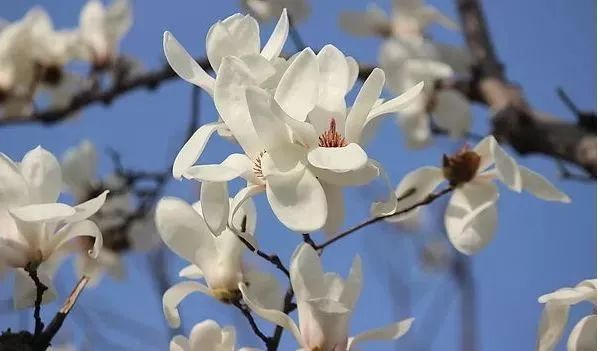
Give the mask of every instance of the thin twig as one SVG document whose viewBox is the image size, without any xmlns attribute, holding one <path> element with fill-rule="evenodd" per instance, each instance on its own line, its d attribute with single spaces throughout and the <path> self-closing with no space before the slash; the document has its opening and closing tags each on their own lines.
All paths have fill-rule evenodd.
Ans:
<svg viewBox="0 0 598 351">
<path fill-rule="evenodd" d="M 313 239 L 311 237 L 309 233 L 304 233 L 303 235 L 302 233 L 303 240 L 305 243 L 311 246 L 315 249 L 317 249 L 317 246 Z"/>
<path fill-rule="evenodd" d="M 263 333 L 260 329 L 252 315 L 250 309 L 244 304 L 238 301 L 233 302 L 233 304 L 237 309 L 239 309 L 244 316 L 248 321 L 253 331 L 267 346 L 270 342 L 270 338 Z"/>
<path fill-rule="evenodd" d="M 255 247 L 248 241 L 240 235 L 236 234 L 237 238 L 251 251 L 260 257 L 274 265 L 278 269 L 282 272 L 290 279 L 290 274 L 288 269 L 284 265 L 277 254 L 268 254 Z M 246 231 L 246 225 L 247 219 L 246 215 L 243 219 L 241 226 L 241 231 L 244 232 Z"/>
<path fill-rule="evenodd" d="M 406 208 L 387 215 L 372 218 L 361 223 L 341 233 L 319 245 L 318 244 L 315 249 L 322 250 L 337 241 L 365 227 L 391 217 L 407 213 L 424 205 L 426 205 L 443 196 L 453 191 L 453 188 L 449 187 L 436 193 L 432 193 L 427 196 L 421 201 L 414 204 Z"/>
<path fill-rule="evenodd" d="M 33 281 L 36 287 L 36 295 L 34 309 L 35 328 L 34 331 L 34 338 L 38 338 L 41 334 L 44 328 L 44 324 L 42 320 L 40 315 L 41 305 L 43 298 L 43 293 L 49 288 L 41 282 L 38 276 L 37 272 L 37 268 L 29 266 L 25 270 L 28 272 L 29 276 Z"/>
</svg>

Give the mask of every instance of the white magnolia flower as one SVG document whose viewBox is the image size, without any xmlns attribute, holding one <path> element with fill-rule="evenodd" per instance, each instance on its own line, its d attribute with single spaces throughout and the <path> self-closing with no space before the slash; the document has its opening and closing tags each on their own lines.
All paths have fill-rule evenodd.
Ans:
<svg viewBox="0 0 598 351">
<path fill-rule="evenodd" d="M 401 92 L 421 81 L 425 82 L 424 89 L 414 102 L 398 114 L 398 122 L 404 132 L 408 147 L 421 147 L 427 144 L 431 139 L 430 116 L 438 127 L 448 132 L 450 137 L 457 138 L 462 137 L 470 128 L 472 118 L 469 101 L 457 91 L 444 89 L 439 91 L 435 91 L 435 80 L 453 77 L 455 70 L 448 64 L 444 62 L 438 46 L 426 41 L 391 39 L 385 42 L 381 48 L 380 55 L 380 65 L 388 73 L 387 86 L 392 92 Z M 460 61 L 455 59 L 453 64 L 458 66 Z M 450 52 L 447 48 L 441 52 Z"/>
<path fill-rule="evenodd" d="M 269 21 L 276 18 L 286 9 L 290 18 L 294 24 L 301 22 L 310 14 L 310 7 L 306 0 L 241 0 L 241 6 L 255 18 L 261 22 Z"/>
<path fill-rule="evenodd" d="M 266 44 L 261 48 L 258 22 L 252 17 L 248 15 L 235 14 L 214 24 L 210 29 L 206 37 L 206 55 L 211 66 L 217 77 L 224 58 L 228 56 L 237 57 L 247 65 L 252 78 L 259 84 L 263 84 L 276 74 L 280 53 L 286 41 L 288 34 L 289 25 L 286 11 L 282 11 L 278 22 Z M 205 90 L 210 96 L 214 96 L 214 90 L 217 78 L 211 77 L 192 57 L 169 31 L 164 33 L 163 44 L 165 55 L 172 69 L 183 79 Z"/>
<path fill-rule="evenodd" d="M 290 269 L 292 286 L 296 296 L 299 319 L 299 326 L 287 315 L 279 311 L 267 308 L 257 301 L 258 296 L 243 284 L 239 286 L 243 294 L 243 299 L 254 312 L 269 321 L 283 327 L 291 332 L 303 350 L 339 351 L 356 350 L 355 346 L 360 342 L 371 340 L 394 340 L 405 334 L 409 329 L 413 319 L 409 319 L 381 328 L 362 333 L 354 337 L 348 337 L 348 324 L 357 299 L 361 291 L 362 281 L 361 261 L 358 255 L 354 261 L 349 275 L 345 281 L 337 273 L 323 273 L 318 253 L 310 245 L 302 244 L 294 253 Z"/>
<path fill-rule="evenodd" d="M 305 162 L 305 150 L 293 141 L 284 122 L 271 113 L 261 116 L 260 120 L 253 119 L 252 109 L 267 110 L 268 93 L 257 87 L 258 82 L 252 77 L 250 69 L 240 58 L 230 56 L 223 59 L 219 69 L 214 92 L 215 105 L 226 126 L 221 123 L 206 124 L 196 131 L 183 147 L 174 161 L 173 174 L 177 178 L 184 177 L 202 182 L 202 196 L 206 195 L 206 199 L 214 197 L 226 197 L 227 189 L 226 182 L 238 177 L 244 178 L 249 184 L 234 197 L 239 207 L 247 198 L 265 191 L 269 202 L 277 218 L 287 227 L 298 232 L 309 232 L 319 229 L 324 225 L 327 215 L 326 198 L 322 187 Z M 219 165 L 202 165 L 190 167 L 198 160 L 211 134 L 220 128 L 228 128 L 243 150 L 245 154 L 232 154 Z M 297 56 L 282 77 L 274 94 L 276 96 L 289 96 L 303 91 L 292 92 L 297 74 L 303 74 L 304 68 L 316 55 L 308 48 Z M 204 215 L 209 226 L 216 234 L 223 229 L 225 223 L 210 219 L 207 211 L 217 213 L 214 202 L 205 201 L 208 208 L 204 207 Z M 236 206 L 232 212 L 236 212 Z M 304 109 L 309 107 L 298 107 Z"/>
<path fill-rule="evenodd" d="M 114 0 L 110 6 L 105 7 L 100 0 L 89 0 L 81 10 L 79 21 L 79 28 L 81 44 L 81 49 L 79 53 L 81 59 L 90 61 L 96 68 L 101 68 L 112 63 L 117 58 L 120 41 L 129 30 L 133 22 L 131 6 L 128 0 Z"/>
<path fill-rule="evenodd" d="M 567 341 L 567 351 L 585 351 L 596 350 L 597 346 L 597 341 L 596 288 L 596 279 L 582 281 L 573 288 L 562 288 L 548 294 L 541 296 L 538 301 L 545 304 L 539 327 L 538 338 L 536 350 L 541 351 L 552 351 L 559 342 L 562 336 L 568 320 L 570 306 L 586 301 L 593 303 L 593 313 L 581 319 L 572 330 Z"/>
<path fill-rule="evenodd" d="M 341 27 L 351 34 L 359 36 L 378 36 L 387 37 L 391 35 L 402 38 L 412 37 L 413 38 L 422 38 L 426 28 L 433 23 L 438 23 L 449 29 L 456 30 L 460 27 L 455 22 L 443 14 L 436 8 L 430 5 L 425 5 L 422 0 L 394 0 L 392 10 L 391 18 L 388 18 L 385 12 L 375 4 L 369 4 L 366 12 L 345 12 L 341 13 L 340 22 Z"/>
<path fill-rule="evenodd" d="M 160 200 L 156 210 L 156 224 L 159 232 L 167 246 L 178 255 L 192 264 L 183 269 L 179 275 L 186 278 L 196 279 L 203 278 L 206 284 L 195 281 L 185 281 L 177 284 L 169 289 L 163 296 L 163 305 L 164 313 L 170 325 L 177 328 L 180 323 L 180 319 L 177 308 L 181 301 L 190 293 L 199 292 L 206 294 L 226 303 L 233 302 L 239 298 L 238 283 L 250 280 L 252 288 L 266 296 L 269 306 L 276 307 L 281 301 L 275 278 L 256 272 L 247 272 L 243 265 L 242 257 L 246 247 L 234 232 L 228 229 L 223 230 L 219 236 L 215 236 L 210 230 L 201 214 L 202 210 L 200 201 L 192 206 L 179 199 L 166 197 Z M 256 215 L 255 208 L 252 202 L 246 202 L 230 221 L 239 227 L 245 226 L 245 233 L 244 238 L 256 247 L 257 245 L 253 236 L 256 224 Z"/>
<path fill-rule="evenodd" d="M 0 227 L 4 228 L 0 234 L 0 260 L 3 264 L 14 268 L 17 273 L 15 287 L 15 303 L 19 308 L 32 305 L 35 298 L 35 288 L 25 269 L 37 269 L 40 279 L 51 286 L 50 273 L 54 271 L 56 258 L 62 247 L 73 239 L 79 237 L 91 237 L 95 240 L 89 254 L 93 257 L 97 257 L 102 246 L 102 236 L 97 226 L 87 218 L 96 213 L 105 202 L 107 191 L 75 207 L 56 202 L 62 186 L 62 178 L 60 166 L 54 156 L 39 146 L 26 154 L 20 163 L 16 164 L 5 155 L 0 153 Z M 52 288 L 44 297 L 46 302 L 54 297 Z"/>
<path fill-rule="evenodd" d="M 515 160 L 504 151 L 492 136 L 487 136 L 471 150 L 465 148 L 453 156 L 443 156 L 443 168 L 433 167 L 422 167 L 406 175 L 397 187 L 395 195 L 400 197 L 415 188 L 415 193 L 401 200 L 397 205 L 401 208 L 406 208 L 421 201 L 443 182 L 448 181 L 449 185 L 454 189 L 445 214 L 445 225 L 449 239 L 457 250 L 465 254 L 473 254 L 487 245 L 493 237 L 497 221 L 497 213 L 496 202 L 498 198 L 498 191 L 493 181 L 498 179 L 512 190 L 518 192 L 524 190 L 541 199 L 548 201 L 570 202 L 570 198 L 555 187 L 543 176 L 523 166 L 517 164 Z M 417 209 L 402 216 L 403 218 L 417 214 Z"/>
<path fill-rule="evenodd" d="M 212 320 L 206 320 L 195 325 L 191 330 L 189 338 L 179 335 L 175 336 L 170 343 L 170 351 L 235 351 L 236 335 L 234 327 L 228 326 L 223 328 L 216 322 Z M 238 351 L 258 351 L 258 349 L 250 348 L 242 348 Z"/>
</svg>

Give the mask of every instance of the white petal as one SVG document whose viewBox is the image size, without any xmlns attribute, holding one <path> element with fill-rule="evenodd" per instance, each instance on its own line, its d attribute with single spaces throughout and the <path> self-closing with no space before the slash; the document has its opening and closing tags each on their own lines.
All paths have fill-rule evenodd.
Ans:
<svg viewBox="0 0 598 351">
<path fill-rule="evenodd" d="M 9 211 L 12 216 L 24 222 L 36 222 L 57 221 L 75 215 L 76 212 L 74 208 L 68 205 L 60 203 L 46 203 L 44 204 L 36 204 L 10 209 Z"/>
<path fill-rule="evenodd" d="M 268 309 L 273 309 L 281 311 L 283 308 L 284 293 L 281 289 L 280 285 L 275 277 L 271 274 L 252 270 L 244 274 L 247 284 L 247 289 L 250 295 L 258 299 L 256 302 L 261 306 Z"/>
<path fill-rule="evenodd" d="M 359 334 L 352 338 L 350 338 L 348 348 L 349 351 L 354 350 L 353 346 L 359 343 L 364 341 L 377 340 L 395 340 L 399 338 L 408 332 L 414 319 L 410 318 L 399 322 L 395 323 L 388 326 L 372 330 Z"/>
<path fill-rule="evenodd" d="M 397 116 L 397 122 L 401 128 L 408 147 L 414 149 L 418 149 L 424 147 L 430 143 L 431 139 L 431 132 L 427 115 L 423 113 L 407 114 L 404 113 Z"/>
<path fill-rule="evenodd" d="M 178 328 L 180 325 L 180 316 L 178 310 L 178 306 L 185 297 L 194 292 L 199 292 L 211 296 L 210 290 L 204 285 L 200 283 L 192 281 L 186 281 L 177 284 L 168 289 L 164 294 L 162 299 L 163 307 L 163 312 L 169 324 L 172 328 Z"/>
<path fill-rule="evenodd" d="M 7 156 L 0 152 L 0 201 L 1 207 L 5 206 L 9 208 L 11 207 L 25 205 L 29 200 L 28 187 L 27 183 L 20 173 L 17 167 Z"/>
<path fill-rule="evenodd" d="M 539 198 L 548 201 L 555 201 L 567 203 L 571 203 L 571 199 L 565 194 L 559 190 L 543 176 L 524 166 L 519 166 L 522 182 L 522 188 Z"/>
<path fill-rule="evenodd" d="M 329 238 L 336 234 L 337 234 L 344 221 L 345 217 L 344 195 L 343 194 L 342 187 L 324 182 L 321 182 L 327 200 L 328 216 L 323 230 Z"/>
<path fill-rule="evenodd" d="M 265 58 L 269 60 L 279 56 L 282 50 L 287 39 L 288 34 L 289 26 L 288 18 L 286 9 L 284 9 L 270 37 L 267 42 L 264 46 L 260 54 Z"/>
<path fill-rule="evenodd" d="M 60 166 L 56 158 L 50 153 L 40 146 L 30 151 L 24 156 L 22 161 L 19 166 L 22 175 L 29 185 L 30 199 L 31 203 L 45 203 L 54 202 L 58 199 L 62 186 L 62 175 Z"/>
<path fill-rule="evenodd" d="M 85 236 L 93 238 L 94 240 L 93 248 L 88 253 L 91 258 L 97 258 L 103 245 L 103 239 L 102 234 L 96 224 L 88 220 L 81 220 L 83 221 L 68 224 L 63 227 L 53 236 L 48 244 L 48 253 L 51 253 L 59 249 L 64 245 L 74 239 L 81 236 Z"/>
<path fill-rule="evenodd" d="M 498 197 L 497 188 L 491 183 L 485 183 L 483 184 L 467 184 L 460 188 L 455 190 L 449 202 L 445 215 L 445 225 L 449 239 L 455 248 L 462 253 L 469 255 L 473 254 L 485 247 L 492 239 L 495 232 L 497 220 L 497 212 L 495 203 Z"/>
<path fill-rule="evenodd" d="M 96 176 L 97 153 L 93 144 L 90 141 L 86 140 L 79 145 L 66 151 L 63 157 L 62 162 L 63 179 L 65 184 L 73 191 L 88 192 L 92 185 Z"/>
<path fill-rule="evenodd" d="M 99 211 L 101 207 L 105 204 L 106 200 L 109 190 L 106 190 L 94 198 L 75 206 L 74 208 L 76 212 L 75 214 L 66 220 L 70 222 L 73 222 L 89 218 L 91 216 Z"/>
<path fill-rule="evenodd" d="M 590 301 L 595 298 L 596 294 L 596 288 L 589 286 L 582 285 L 571 288 L 562 288 L 555 291 L 551 293 L 540 296 L 537 300 L 541 303 L 553 302 L 565 305 L 573 305 L 585 300 Z"/>
<path fill-rule="evenodd" d="M 261 143 L 253 125 L 247 104 L 245 92 L 247 86 L 255 85 L 255 80 L 245 64 L 238 58 L 229 56 L 224 58 L 218 73 L 218 78 L 215 85 L 214 100 L 217 109 L 220 115 L 232 133 L 247 155 L 253 158 L 259 155 L 264 149 L 263 144 Z"/>
<path fill-rule="evenodd" d="M 594 314 L 582 318 L 575 326 L 571 332 L 567 342 L 567 351 L 591 351 L 596 350 L 597 346 L 596 342 L 597 336 L 596 330 L 597 328 L 597 316 Z"/>
<path fill-rule="evenodd" d="M 213 97 L 214 84 L 215 80 L 209 75 L 205 71 L 189 54 L 170 32 L 166 31 L 163 38 L 163 48 L 168 62 L 174 71 L 182 78 L 190 83 L 200 87 Z"/>
<path fill-rule="evenodd" d="M 264 319 L 282 327 L 290 331 L 297 341 L 301 344 L 302 342 L 301 334 L 295 322 L 287 315 L 275 309 L 269 309 L 265 308 L 258 303 L 259 299 L 251 294 L 251 292 L 243 283 L 239 283 L 239 289 L 241 290 L 245 303 L 249 306 L 251 310 Z"/>
<path fill-rule="evenodd" d="M 569 306 L 551 302 L 545 304 L 540 321 L 538 332 L 538 337 L 536 351 L 553 351 L 561 338 L 568 319 L 569 311 Z"/>
<path fill-rule="evenodd" d="M 259 55 L 248 55 L 240 57 L 241 61 L 245 64 L 254 79 L 256 84 L 261 85 L 269 79 L 273 77 L 277 72 L 276 67 L 270 62 L 261 56 Z"/>
<path fill-rule="evenodd" d="M 229 217 L 235 221 L 230 220 L 229 225 L 233 231 L 237 232 L 240 231 L 240 224 L 238 221 L 238 217 L 242 212 L 240 211 L 251 198 L 257 194 L 263 192 L 266 188 L 262 185 L 249 185 L 238 192 L 235 196 L 231 204 L 232 210 Z M 253 231 L 249 233 L 253 233 L 255 230 L 254 224 L 255 220 L 251 221 L 251 216 L 256 216 L 249 213 L 247 220 L 247 232 L 253 227 Z"/>
<path fill-rule="evenodd" d="M 351 269 L 348 276 L 346 280 L 341 294 L 339 297 L 338 301 L 352 311 L 361 293 L 362 287 L 363 276 L 362 269 L 362 261 L 360 256 L 356 255 L 353 261 Z"/>
<path fill-rule="evenodd" d="M 212 320 L 205 320 L 195 325 L 191 330 L 189 340 L 190 348 L 192 351 L 201 350 L 219 350 L 222 346 L 222 329 L 218 323 Z"/>
<path fill-rule="evenodd" d="M 317 102 L 318 96 L 318 66 L 315 53 L 309 48 L 306 48 L 298 55 L 283 75 L 277 87 L 274 95 L 274 99 L 287 114 L 294 119 L 300 121 L 305 121 L 307 115 L 314 107 Z"/>
<path fill-rule="evenodd" d="M 326 169 L 334 172 L 341 173 L 358 170 L 365 166 L 368 160 L 368 157 L 364 150 L 356 143 L 351 143 L 343 147 L 319 147 L 312 150 L 308 153 L 307 158 L 312 166 L 322 169 Z"/>
<path fill-rule="evenodd" d="M 246 91 L 247 102 L 252 122 L 259 137 L 264 145 L 266 150 L 271 156 L 279 149 L 292 143 L 286 126 L 283 121 L 278 116 L 274 114 L 270 107 L 271 105 L 270 96 L 266 91 L 256 87 L 249 87 Z"/>
<path fill-rule="evenodd" d="M 385 72 L 378 68 L 375 68 L 363 84 L 346 119 L 345 130 L 345 136 L 349 142 L 359 142 L 361 138 L 361 134 L 367 117 L 380 95 L 385 81 Z"/>
<path fill-rule="evenodd" d="M 203 259 L 207 261 L 214 256 L 216 250 L 214 246 L 213 237 L 201 216 L 188 204 L 182 200 L 170 197 L 165 197 L 160 200 L 156 207 L 155 215 L 156 227 L 162 239 L 167 246 L 178 255 L 190 262 L 196 263 L 196 252 L 201 249 L 208 256 Z"/>
<path fill-rule="evenodd" d="M 490 135 L 483 139 L 474 147 L 473 151 L 477 153 L 480 157 L 480 164 L 478 169 L 478 173 L 484 171 L 494 163 L 493 146 L 496 142 L 494 136 Z"/>
<path fill-rule="evenodd" d="M 252 183 L 259 182 L 256 177 L 253 171 L 253 161 L 243 154 L 230 154 L 221 164 L 203 165 L 193 166 L 184 171 L 183 176 L 188 179 L 193 179 L 201 182 L 205 181 L 212 182 L 224 182 L 232 180 L 240 176 L 241 177 Z"/>
<path fill-rule="evenodd" d="M 179 277 L 181 277 L 189 279 L 199 279 L 203 277 L 203 273 L 199 267 L 193 264 L 190 265 L 185 267 L 179 271 Z"/>
<path fill-rule="evenodd" d="M 170 340 L 169 349 L 171 351 L 192 351 L 190 348 L 189 341 L 185 337 L 181 335 L 176 335 L 178 336 L 173 337 L 171 341 Z"/>
<path fill-rule="evenodd" d="M 436 189 L 440 183 L 444 182 L 444 177 L 441 169 L 436 167 L 422 167 L 407 174 L 400 182 L 395 191 L 395 197 L 401 199 L 398 203 L 397 209 L 406 209 L 422 201 Z M 421 207 L 402 215 L 394 216 L 390 218 L 393 222 L 413 217 L 418 213 Z M 412 194 L 410 189 L 414 189 Z M 406 196 L 409 192 L 411 195 Z"/>
<path fill-rule="evenodd" d="M 262 166 L 266 180 L 266 192 L 268 200 L 273 211 L 279 220 L 288 228 L 294 231 L 303 233 L 315 231 L 323 227 L 327 217 L 327 213 L 326 198 L 322 187 L 319 182 L 307 168 L 301 164 L 289 171 L 272 174 L 267 175 L 268 169 L 273 167 L 268 165 L 272 162 L 269 157 L 262 158 Z"/>
<path fill-rule="evenodd" d="M 201 186 L 200 195 L 200 199 L 202 207 L 202 213 L 206 223 L 214 235 L 219 235 L 225 227 L 227 223 L 229 215 L 229 207 L 228 184 L 227 182 L 203 182 Z"/>
<path fill-rule="evenodd" d="M 377 117 L 387 114 L 401 111 L 404 107 L 412 102 L 421 92 L 424 86 L 424 82 L 420 82 L 402 94 L 390 100 L 385 102 L 378 106 L 371 109 L 364 123 L 364 129 L 371 122 L 377 119 Z"/>
<path fill-rule="evenodd" d="M 322 180 L 330 184 L 334 184 L 340 186 L 357 186 L 367 184 L 375 178 L 380 175 L 380 170 L 370 159 L 365 166 L 359 169 L 342 173 L 343 174 L 331 171 L 332 170 L 314 168 L 313 171 L 317 178 Z"/>
<path fill-rule="evenodd" d="M 185 171 L 193 165 L 198 160 L 204 149 L 210 137 L 215 131 L 225 129 L 225 125 L 222 123 L 215 122 L 213 123 L 209 123 L 202 126 L 196 131 L 194 133 L 181 149 L 177 155 L 173 164 L 173 169 L 172 171 L 173 175 L 176 179 L 180 179 Z"/>
<path fill-rule="evenodd" d="M 322 131 L 328 129 L 330 118 L 337 118 L 338 129 L 344 131 L 344 120 L 346 107 L 345 96 L 347 90 L 349 73 L 348 65 L 345 57 L 342 52 L 332 45 L 326 45 L 317 53 L 317 59 L 319 66 L 320 79 L 319 80 L 319 92 L 318 107 L 321 109 L 319 118 L 316 119 L 311 116 L 315 111 L 310 114 L 310 119 L 318 131 Z"/>
<path fill-rule="evenodd" d="M 299 300 L 307 300 L 326 296 L 327 291 L 324 282 L 324 275 L 319 257 L 316 251 L 308 244 L 303 243 L 298 246 L 291 259 L 291 264 L 289 269 L 291 282 L 295 294 Z"/>
<path fill-rule="evenodd" d="M 359 66 L 358 62 L 352 57 L 348 56 L 346 58 L 348 69 L 349 74 L 348 79 L 347 90 L 346 92 L 347 94 L 351 91 L 357 80 L 359 75 Z"/>
<path fill-rule="evenodd" d="M 519 167 L 514 159 L 504 151 L 497 142 L 491 143 L 492 152 L 494 157 L 497 174 L 497 176 L 503 183 L 516 192 L 521 192 L 522 188 L 522 181 Z"/>
</svg>

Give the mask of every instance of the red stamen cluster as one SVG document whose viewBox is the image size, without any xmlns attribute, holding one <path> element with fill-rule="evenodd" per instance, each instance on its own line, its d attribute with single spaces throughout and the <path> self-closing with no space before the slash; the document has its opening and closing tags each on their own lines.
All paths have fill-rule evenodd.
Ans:
<svg viewBox="0 0 598 351">
<path fill-rule="evenodd" d="M 347 146 L 347 142 L 345 138 L 336 130 L 336 122 L 333 117 L 330 122 L 329 129 L 322 134 L 319 138 L 319 147 L 342 147 Z"/>
</svg>

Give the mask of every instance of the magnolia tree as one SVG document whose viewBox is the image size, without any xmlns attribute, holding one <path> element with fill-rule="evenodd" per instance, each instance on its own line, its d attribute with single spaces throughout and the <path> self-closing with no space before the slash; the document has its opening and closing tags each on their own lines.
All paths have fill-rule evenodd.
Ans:
<svg viewBox="0 0 598 351">
<path fill-rule="evenodd" d="M 350 35 L 382 38 L 377 65 L 360 62 L 331 43 L 311 48 L 298 31 L 317 4 L 294 0 L 241 0 L 240 11 L 216 21 L 206 33 L 196 33 L 194 42 L 205 41 L 206 57 L 193 57 L 169 30 L 163 33 L 163 52 L 167 65 L 159 70 L 143 70 L 137 60 L 120 54 L 119 43 L 133 25 L 133 9 L 127 0 L 116 0 L 109 4 L 91 0 L 82 7 L 77 28 L 56 29 L 46 11 L 39 6 L 0 28 L 0 124 L 56 124 L 85 114 L 86 108 L 98 103 L 107 104 L 138 88 L 154 88 L 172 78 L 187 82 L 193 91 L 188 134 L 164 171 L 146 171 L 125 166 L 121 158 L 128 150 L 109 150 L 104 158 L 85 136 L 58 158 L 41 146 L 15 158 L 0 152 L 0 279 L 11 288 L 15 309 L 33 309 L 33 330 L 9 328 L 0 336 L 0 350 L 75 349 L 75 338 L 62 336 L 62 327 L 83 290 L 103 285 L 105 275 L 121 280 L 130 278 L 126 256 L 137 253 L 149 257 L 150 275 L 158 288 L 164 320 L 171 329 L 169 350 L 237 350 L 236 334 L 252 332 L 257 344 L 239 350 L 299 349 L 325 351 L 368 349 L 369 341 L 399 339 L 418 323 L 418 314 L 354 334 L 350 325 L 351 317 L 372 319 L 373 315 L 352 316 L 362 291 L 373 288 L 365 284 L 361 256 L 355 253 L 346 277 L 324 270 L 322 260 L 331 246 L 369 227 L 385 223 L 400 231 L 417 231 L 424 219 L 423 209 L 446 198 L 445 206 L 432 207 L 442 216 L 442 230 L 454 253 L 435 240 L 417 253 L 429 268 L 450 266 L 465 290 L 472 287 L 467 258 L 490 246 L 498 224 L 499 187 L 517 193 L 528 192 L 541 201 L 571 203 L 571 198 L 541 174 L 523 165 L 503 146 L 508 145 L 519 154 L 537 153 L 556 160 L 566 178 L 593 182 L 596 175 L 596 114 L 580 111 L 562 90 L 559 94 L 578 116 L 578 123 L 565 122 L 534 110 L 525 100 L 521 88 L 510 82 L 497 58 L 479 0 L 456 0 L 461 23 L 419 0 L 394 0 L 390 13 L 373 4 L 362 10 L 339 13 L 338 25 Z M 574 287 L 536 293 L 545 308 L 538 320 L 537 351 L 553 351 L 564 337 L 567 350 L 596 350 L 596 278 L 572 276 L 570 281 L 583 281 Z M 395 117 L 408 149 L 429 147 L 438 138 L 449 138 L 465 147 L 439 154 L 427 165 L 410 171 L 395 182 L 368 147 L 384 118 Z M 184 321 L 179 305 L 194 291 L 207 295 L 210 301 L 238 310 L 247 322 L 232 326 L 219 324 L 217 314 L 194 325 L 187 336 L 176 331 Z M 42 313 L 57 296 L 57 269 L 71 263 L 78 281 L 50 321 L 44 322 Z M 372 183 L 382 184 L 362 221 L 355 223 L 345 192 Z M 467 47 L 453 46 L 433 40 L 426 31 L 433 23 L 463 34 Z M 472 102 L 488 106 L 492 133 L 477 136 L 473 131 Z M 204 161 L 215 147 L 212 138 L 225 139 L 237 149 L 217 164 Z M 566 328 L 570 306 L 589 300 L 595 308 L 570 330 Z M 176 179 L 197 188 L 192 202 L 169 195 L 166 185 Z M 298 237 L 293 253 L 287 260 L 273 242 L 275 234 Z M 210 97 L 218 116 L 208 123 L 200 119 L 199 96 Z M 282 233 L 265 233 L 257 218 L 271 211 Z M 187 262 L 177 278 L 169 276 L 166 266 L 170 253 Z M 473 325 L 464 324 L 463 350 L 477 350 Z M 99 170 L 100 159 L 112 162 L 112 171 L 104 175 Z M 391 139 L 383 141 L 394 150 L 402 146 Z M 281 345 L 285 331 L 295 340 Z M 273 28 L 263 41 L 262 28 Z M 113 303 L 136 303 L 123 298 Z M 82 329 L 97 329 L 92 323 Z"/>
</svg>

